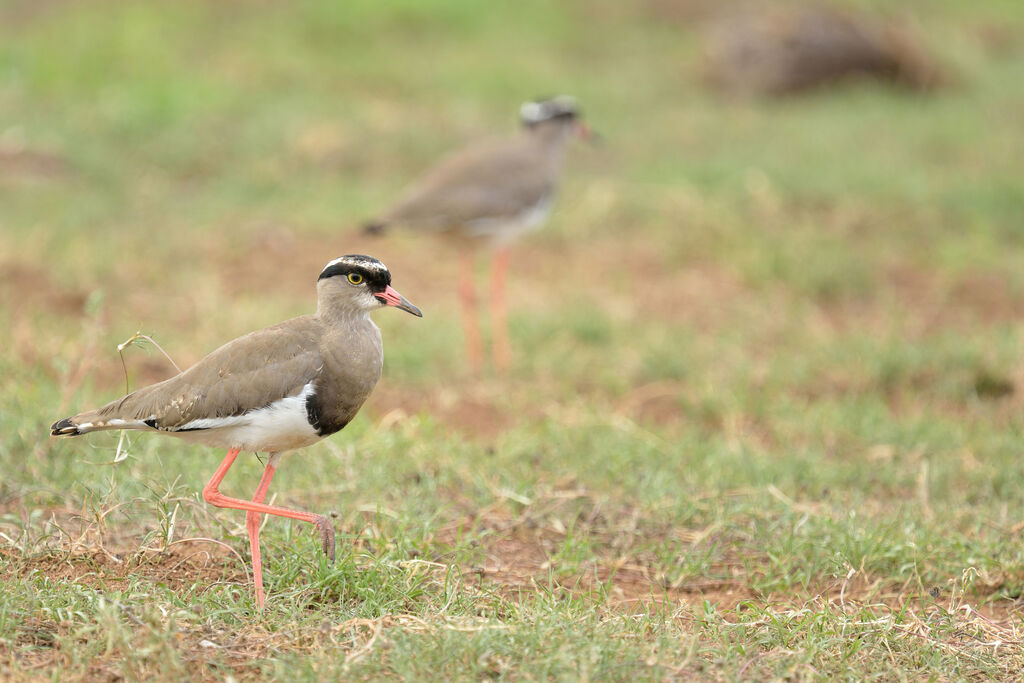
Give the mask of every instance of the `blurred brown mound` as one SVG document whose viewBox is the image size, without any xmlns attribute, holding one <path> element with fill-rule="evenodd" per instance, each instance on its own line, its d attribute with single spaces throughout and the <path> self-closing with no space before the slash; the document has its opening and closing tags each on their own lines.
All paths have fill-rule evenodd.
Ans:
<svg viewBox="0 0 1024 683">
<path fill-rule="evenodd" d="M 909 88 L 923 90 L 940 86 L 947 80 L 939 66 L 912 37 L 905 28 L 856 16 L 848 12 L 823 6 L 744 6 L 733 9 L 710 23 L 705 33 L 705 80 L 714 87 L 732 94 L 767 96 L 778 96 L 802 91 L 857 76 L 883 79 Z"/>
</svg>

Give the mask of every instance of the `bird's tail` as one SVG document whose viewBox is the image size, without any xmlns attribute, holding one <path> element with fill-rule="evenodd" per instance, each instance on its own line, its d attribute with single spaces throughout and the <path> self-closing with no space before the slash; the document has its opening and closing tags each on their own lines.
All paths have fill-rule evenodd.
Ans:
<svg viewBox="0 0 1024 683">
<path fill-rule="evenodd" d="M 363 224 L 362 229 L 364 234 L 377 236 L 383 234 L 388 226 L 388 222 L 381 220 L 370 220 Z"/>
<path fill-rule="evenodd" d="M 95 431 L 121 429 L 145 429 L 151 426 L 142 421 L 135 419 L 126 419 L 118 417 L 101 416 L 100 410 L 92 410 L 73 416 L 64 418 L 51 425 L 51 436 L 77 436 Z"/>
</svg>

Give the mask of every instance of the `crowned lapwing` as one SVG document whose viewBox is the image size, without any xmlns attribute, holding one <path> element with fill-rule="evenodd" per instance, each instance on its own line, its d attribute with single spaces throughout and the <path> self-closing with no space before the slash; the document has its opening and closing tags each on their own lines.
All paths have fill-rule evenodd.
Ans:
<svg viewBox="0 0 1024 683">
<path fill-rule="evenodd" d="M 452 236 L 461 243 L 459 290 L 468 359 L 474 370 L 482 366 L 483 352 L 480 332 L 476 317 L 476 298 L 473 277 L 473 256 L 480 243 L 488 244 L 494 252 L 491 273 L 491 304 L 494 364 L 498 370 L 506 368 L 510 361 L 504 289 L 509 243 L 523 233 L 541 226 L 550 213 L 564 161 L 566 143 L 572 136 L 591 137 L 590 129 L 583 122 L 575 100 L 566 96 L 528 102 L 520 108 L 521 132 L 510 139 L 484 143 L 456 152 L 427 171 L 402 194 L 397 201 L 377 218 L 364 226 L 367 232 L 379 233 L 392 224 Z"/>
<path fill-rule="evenodd" d="M 349 424 L 381 377 L 383 355 L 381 333 L 368 314 L 382 306 L 393 306 L 420 317 L 422 313 L 390 286 L 391 274 L 383 263 L 367 255 L 347 255 L 327 263 L 317 281 L 317 313 L 299 317 L 245 335 L 227 343 L 179 375 L 136 391 L 101 408 L 62 419 L 51 426 L 53 436 L 76 436 L 99 430 L 131 429 L 164 433 L 209 446 L 229 449 L 225 458 L 202 492 L 205 500 L 214 506 L 247 510 L 246 523 L 251 550 L 257 606 L 262 610 L 264 598 L 259 540 L 260 514 L 270 514 L 312 523 L 319 529 L 325 554 L 334 561 L 335 533 L 325 516 L 262 503 L 283 453 L 315 443 Z M 252 502 L 229 497 L 218 491 L 221 482 L 241 450 L 269 453 L 267 465 Z"/>
</svg>

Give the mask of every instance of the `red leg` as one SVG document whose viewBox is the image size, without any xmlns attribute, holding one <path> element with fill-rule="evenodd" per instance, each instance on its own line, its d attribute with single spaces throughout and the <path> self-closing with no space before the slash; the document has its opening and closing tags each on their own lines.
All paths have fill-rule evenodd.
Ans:
<svg viewBox="0 0 1024 683">
<path fill-rule="evenodd" d="M 505 282 L 509 257 L 509 252 L 507 248 L 500 248 L 494 253 L 491 275 L 491 306 L 494 362 L 496 370 L 502 372 L 507 370 L 511 361 L 511 353 L 508 332 L 507 313 L 505 297 Z"/>
<path fill-rule="evenodd" d="M 239 449 L 235 448 L 230 450 L 213 476 L 203 490 L 204 500 L 217 507 L 245 510 L 249 512 L 274 515 L 311 523 L 315 525 L 320 532 L 324 552 L 333 563 L 335 557 L 335 537 L 333 529 L 325 516 L 268 505 L 258 501 L 246 501 L 225 496 L 219 490 L 219 486 L 238 455 Z M 268 465 L 256 494 L 261 498 L 265 494 L 274 470 Z M 257 596 L 258 603 L 262 591 L 260 587 Z M 252 534 L 250 530 L 250 543 L 253 543 Z M 247 528 L 249 525 L 249 518 L 247 514 Z M 261 586 L 261 581 L 257 584 Z"/>
<path fill-rule="evenodd" d="M 475 372 L 481 370 L 483 359 L 483 349 L 480 330 L 477 319 L 473 266 L 473 251 L 467 247 L 460 254 L 459 294 L 460 298 L 462 319 L 467 355 L 471 369 Z"/>
<path fill-rule="evenodd" d="M 246 515 L 246 525 L 249 537 L 253 569 L 254 582 L 258 609 L 262 611 L 265 602 L 262 577 L 262 566 L 259 542 L 260 520 L 260 514 L 249 510 Z M 262 503 L 276 470 L 273 464 L 268 464 L 265 470 L 253 499 L 254 503 Z"/>
</svg>

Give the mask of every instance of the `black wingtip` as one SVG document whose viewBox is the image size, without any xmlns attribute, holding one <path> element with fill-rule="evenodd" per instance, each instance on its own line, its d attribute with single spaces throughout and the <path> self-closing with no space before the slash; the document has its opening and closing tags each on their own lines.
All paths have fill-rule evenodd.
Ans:
<svg viewBox="0 0 1024 683">
<path fill-rule="evenodd" d="M 79 435 L 78 427 L 73 423 L 70 417 L 55 422 L 51 427 L 51 436 L 74 436 Z"/>
<path fill-rule="evenodd" d="M 376 236 L 383 234 L 387 225 L 384 221 L 372 220 L 374 221 L 369 221 L 363 224 L 362 229 L 364 234 Z"/>
</svg>

